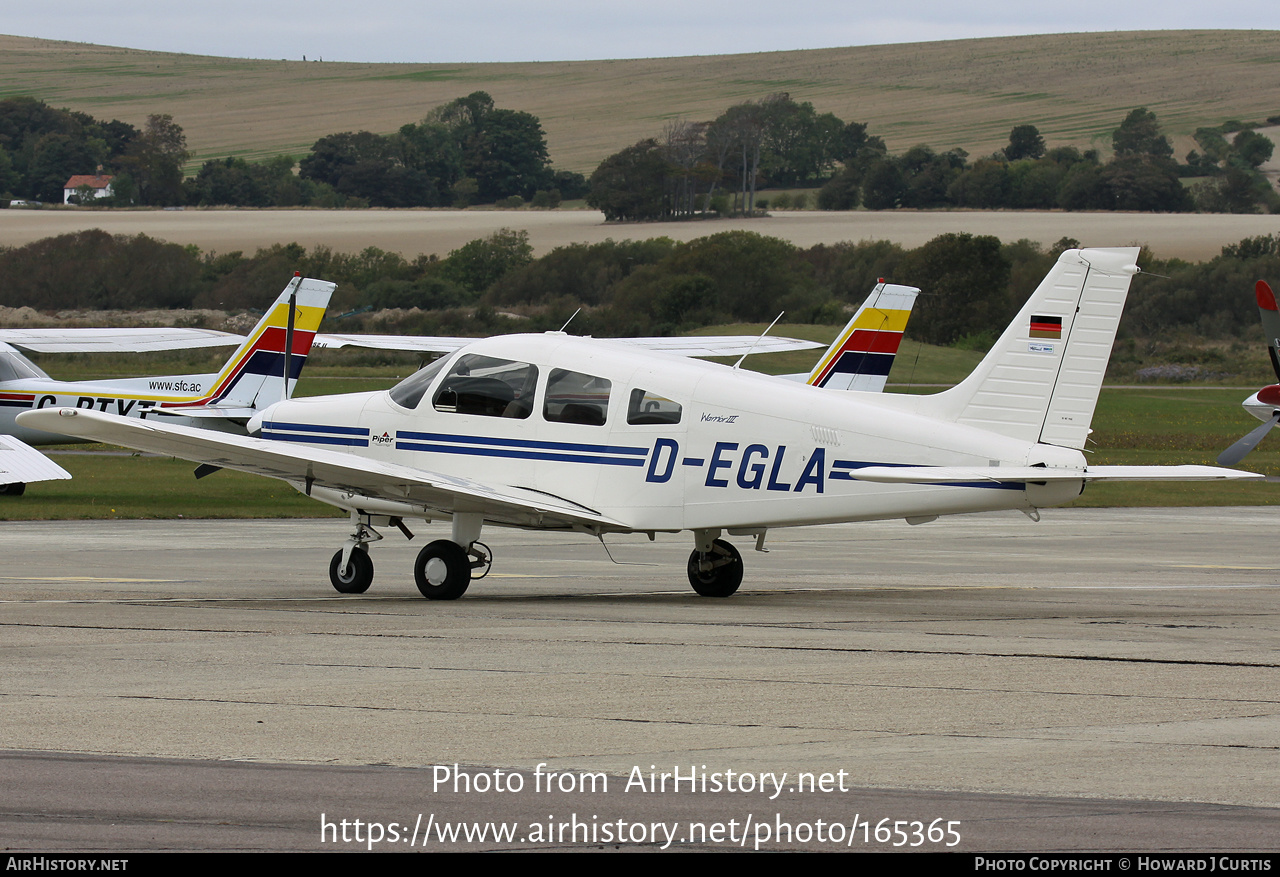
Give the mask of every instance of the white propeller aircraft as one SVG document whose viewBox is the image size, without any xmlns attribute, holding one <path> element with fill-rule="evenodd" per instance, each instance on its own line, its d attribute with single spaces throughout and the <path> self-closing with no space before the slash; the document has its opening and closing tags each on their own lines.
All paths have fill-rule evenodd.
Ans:
<svg viewBox="0 0 1280 877">
<path fill-rule="evenodd" d="M 413 564 L 417 586 L 430 599 L 456 599 L 491 566 L 492 552 L 479 539 L 485 525 L 609 534 L 691 531 L 688 581 L 701 595 L 728 597 L 744 577 L 741 553 L 722 536 L 751 536 L 762 551 L 767 531 L 775 527 L 896 518 L 918 525 L 941 515 L 1017 509 L 1038 520 L 1037 508 L 1068 502 L 1095 480 L 1198 480 L 1259 477 L 1212 467 L 1090 466 L 1082 451 L 1139 250 L 1125 248 L 1067 250 L 976 370 L 961 385 L 932 396 L 830 391 L 738 369 L 555 332 L 482 339 L 438 360 L 388 391 L 281 401 L 250 420 L 248 438 L 82 408 L 44 408 L 19 415 L 22 427 L 64 433 L 277 478 L 350 513 L 352 533 L 330 563 L 331 582 L 341 593 L 363 593 L 374 577 L 367 546 L 381 538 L 375 527 L 393 525 L 409 535 L 405 519 L 451 520 L 451 537 L 426 544 Z"/>
<path fill-rule="evenodd" d="M 24 411 L 68 407 L 99 410 L 139 419 L 162 414 L 174 417 L 176 422 L 230 430 L 238 429 L 260 409 L 291 395 L 335 285 L 295 276 L 247 338 L 204 329 L 0 329 L 0 430 L 33 445 L 78 441 L 75 437 L 18 426 L 15 417 Z M 240 345 L 218 373 L 74 382 L 54 380 L 19 352 L 138 352 L 231 345 Z M 285 349 L 292 350 L 286 365 Z"/>
<path fill-rule="evenodd" d="M 1235 443 L 1217 458 L 1218 463 L 1229 466 L 1239 463 L 1280 421 L 1280 384 L 1274 384 L 1262 388 L 1241 403 L 1246 411 L 1264 423 L 1256 428 Z M 1280 308 L 1270 286 L 1262 279 L 1255 284 L 1255 295 L 1264 332 L 1267 338 L 1268 352 L 1273 369 L 1280 381 Z"/>
</svg>

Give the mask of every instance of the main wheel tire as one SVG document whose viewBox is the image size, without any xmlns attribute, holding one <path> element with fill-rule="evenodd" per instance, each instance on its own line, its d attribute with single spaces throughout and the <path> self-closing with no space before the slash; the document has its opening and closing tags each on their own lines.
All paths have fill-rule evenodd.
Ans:
<svg viewBox="0 0 1280 877">
<path fill-rule="evenodd" d="M 0 485 L 0 496 L 21 496 L 25 493 L 26 483 L 20 482 Z"/>
<path fill-rule="evenodd" d="M 461 597 L 469 587 L 471 576 L 471 565 L 470 558 L 462 547 L 450 540 L 437 540 L 425 546 L 419 554 L 414 565 L 415 580 L 422 595 L 430 600 L 452 600 Z"/>
<path fill-rule="evenodd" d="M 718 539 L 713 542 L 712 550 L 709 554 L 713 565 L 709 570 L 702 570 L 703 554 L 696 550 L 691 553 L 688 563 L 688 578 L 693 588 L 699 595 L 707 597 L 729 597 L 737 591 L 743 578 L 744 567 L 741 555 L 735 547 L 726 541 Z"/>
<path fill-rule="evenodd" d="M 340 569 L 343 551 L 339 550 L 333 557 L 330 564 L 330 576 L 332 585 L 339 593 L 350 594 L 358 594 L 366 592 L 370 586 L 374 575 L 373 563 L 365 549 L 356 546 L 351 552 L 349 562 L 346 569 Z"/>
</svg>

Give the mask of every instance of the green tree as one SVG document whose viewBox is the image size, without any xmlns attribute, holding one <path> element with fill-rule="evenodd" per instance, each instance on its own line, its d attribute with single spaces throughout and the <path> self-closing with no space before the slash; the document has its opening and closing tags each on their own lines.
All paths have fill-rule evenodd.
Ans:
<svg viewBox="0 0 1280 877">
<path fill-rule="evenodd" d="M 1268 137 L 1251 130 L 1245 130 L 1238 133 L 1232 142 L 1232 151 L 1244 164 L 1255 169 L 1265 162 L 1271 159 L 1274 148 L 1274 142 Z"/>
<path fill-rule="evenodd" d="M 183 203 L 183 165 L 189 156 L 184 132 L 170 114 L 153 114 L 148 116 L 147 124 L 118 163 L 121 168 L 129 173 L 137 187 L 139 202 L 149 205 L 171 205 Z"/>
<path fill-rule="evenodd" d="M 1167 137 L 1162 134 L 1155 114 L 1144 107 L 1132 110 L 1113 133 L 1112 140 L 1114 151 L 1117 157 L 1143 155 L 1167 158 L 1173 156 L 1173 148 Z"/>
<path fill-rule="evenodd" d="M 649 137 L 606 158 L 597 168 L 590 178 L 590 191 L 586 199 L 588 205 L 602 211 L 608 221 L 659 219 L 669 214 L 670 206 L 667 196 L 667 179 L 671 168 L 656 140 Z"/>
<path fill-rule="evenodd" d="M 1004 148 L 1004 155 L 1010 161 L 1015 161 L 1026 158 L 1039 159 L 1045 154 L 1046 149 L 1043 137 L 1034 125 L 1027 124 L 1014 127 L 1010 132 L 1009 145 Z"/>
<path fill-rule="evenodd" d="M 1003 254 L 1000 241 L 992 236 L 976 236 L 968 234 L 944 234 L 905 254 L 894 277 L 896 282 L 918 286 L 922 291 L 907 330 L 910 336 L 931 344 L 950 344 L 964 336 L 978 336 L 1000 330 L 1012 319 L 1017 307 L 1009 298 L 1008 288 L 1011 266 Z"/>
<path fill-rule="evenodd" d="M 532 247 L 529 243 L 527 231 L 502 228 L 485 238 L 474 240 L 451 252 L 441 265 L 440 276 L 476 293 L 481 293 L 507 274 L 532 262 Z"/>
</svg>

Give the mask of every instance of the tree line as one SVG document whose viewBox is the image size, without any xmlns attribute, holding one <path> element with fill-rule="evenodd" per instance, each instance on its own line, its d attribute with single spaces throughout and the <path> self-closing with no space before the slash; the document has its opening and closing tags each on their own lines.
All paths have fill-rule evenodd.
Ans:
<svg viewBox="0 0 1280 877">
<path fill-rule="evenodd" d="M 540 121 L 530 113 L 497 107 L 488 93 L 478 91 L 433 109 L 424 119 L 386 135 L 367 131 L 335 133 L 319 138 L 300 163 L 286 155 L 255 163 L 236 157 L 207 160 L 189 180 L 182 177 L 189 154 L 181 126 L 169 115 L 151 115 L 142 130 L 117 120 L 104 122 L 27 97 L 0 100 L 0 197 L 62 201 L 62 187 L 71 176 L 99 171 L 114 174 L 112 198 L 92 202 L 100 206 L 135 205 L 382 207 L 467 206 L 474 203 L 544 207 L 582 197 L 612 220 L 672 219 L 754 212 L 795 202 L 788 193 L 768 201 L 757 196 L 763 187 L 812 188 L 820 209 L 971 208 L 1235 212 L 1280 211 L 1280 197 L 1258 168 L 1272 155 L 1272 141 L 1237 120 L 1195 131 L 1196 149 L 1178 164 L 1153 112 L 1133 109 L 1111 134 L 1112 156 L 1104 163 L 1097 150 L 1048 146 L 1034 124 L 1015 125 L 1003 150 L 974 160 L 961 148 L 941 152 L 921 143 L 896 156 L 861 122 L 847 122 L 782 93 L 732 106 L 708 122 L 671 121 L 659 133 L 605 158 L 590 177 L 552 168 Z M 1182 181 L 1190 176 L 1201 180 L 1189 189 Z"/>
<path fill-rule="evenodd" d="M 105 123 L 84 113 L 52 108 L 41 101 L 24 96 L 0 101 L 0 197 L 62 203 L 65 183 L 74 175 L 102 173 L 114 174 L 115 203 L 165 205 L 183 202 L 183 164 L 189 156 L 181 127 L 167 114 L 150 115 L 142 130 L 116 119 Z"/>
<path fill-rule="evenodd" d="M 552 168 L 540 120 L 528 113 L 496 107 L 488 93 L 478 91 L 432 110 L 425 119 L 386 136 L 367 131 L 335 133 L 320 138 L 301 161 L 285 155 L 254 163 L 234 156 L 207 160 L 192 177 L 184 180 L 183 168 L 190 156 L 181 126 L 169 115 L 152 115 L 142 130 L 119 121 L 102 122 L 84 113 L 57 109 L 30 97 L 0 100 L 0 198 L 62 202 L 65 182 L 76 174 L 112 174 L 112 197 L 92 201 L 97 206 L 241 206 L 398 207 L 465 206 L 479 202 L 554 207 L 564 198 L 580 198 L 586 192 L 583 175 Z"/>
<path fill-rule="evenodd" d="M 347 330 L 433 334 L 480 334 L 557 329 L 580 307 L 573 331 L 597 336 L 668 335 L 728 322 L 766 322 L 785 309 L 788 322 L 838 324 L 881 277 L 923 289 L 906 333 L 927 343 L 985 348 L 1009 322 L 1064 248 L 1078 244 L 1066 238 L 1048 249 L 1026 240 L 1006 243 L 991 237 L 948 233 L 912 249 L 884 241 L 796 247 L 788 242 L 747 231 L 724 231 L 681 244 L 665 238 L 566 245 L 535 259 L 525 232 L 505 229 L 444 254 L 422 254 L 411 259 L 373 247 L 349 254 L 291 244 L 276 245 L 253 252 L 209 253 L 143 236 L 113 236 L 98 229 L 49 238 L 20 247 L 0 248 L 0 305 L 46 310 L 184 308 L 245 309 L 265 306 L 294 270 L 338 283 L 327 324 Z M 1202 264 L 1165 260 L 1144 250 L 1121 327 L 1122 336 L 1146 338 L 1250 338 L 1258 335 L 1256 308 L 1250 290 L 1257 277 L 1280 277 L 1280 237 L 1247 238 Z"/>
<path fill-rule="evenodd" d="M 591 176 L 588 202 L 613 220 L 654 220 L 729 213 L 750 214 L 763 205 L 755 199 L 759 188 L 818 185 L 817 207 L 828 210 L 915 208 L 948 208 L 1246 212 L 1280 212 L 1280 197 L 1258 169 L 1272 154 L 1272 141 L 1239 121 L 1197 130 L 1195 137 L 1204 152 L 1192 151 L 1183 165 L 1173 160 L 1173 148 L 1154 114 L 1145 108 L 1133 109 L 1112 133 L 1113 156 L 1104 162 L 1097 151 L 1066 146 L 1049 148 L 1035 125 L 1015 125 L 1003 151 L 971 161 L 963 148 L 939 152 L 924 143 L 895 156 L 861 123 L 844 123 L 830 114 L 818 115 L 810 103 L 797 103 L 784 93 L 733 106 L 713 122 L 670 122 L 659 137 L 647 138 L 605 159 Z M 1189 189 L 1181 182 L 1186 177 L 1208 178 Z"/>
</svg>

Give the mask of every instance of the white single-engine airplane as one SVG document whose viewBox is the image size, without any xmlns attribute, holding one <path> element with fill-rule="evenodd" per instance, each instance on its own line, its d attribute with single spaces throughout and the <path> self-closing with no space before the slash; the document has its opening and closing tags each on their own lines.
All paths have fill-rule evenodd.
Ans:
<svg viewBox="0 0 1280 877">
<path fill-rule="evenodd" d="M 1220 464 L 1230 466 L 1239 463 L 1280 421 L 1280 384 L 1273 384 L 1262 388 L 1241 403 L 1246 411 L 1264 423 L 1236 442 L 1216 459 Z M 1255 283 L 1255 296 L 1264 333 L 1267 340 L 1269 358 L 1279 381 L 1280 374 L 1280 308 L 1270 287 L 1263 279 Z"/>
<path fill-rule="evenodd" d="M 1089 466 L 1082 451 L 1136 260 L 1137 248 L 1067 250 L 976 370 L 951 390 L 929 396 L 831 391 L 732 368 L 554 332 L 482 339 L 438 360 L 388 391 L 277 402 L 249 422 L 254 438 L 132 420 L 87 408 L 48 408 L 19 415 L 19 424 L 283 479 L 307 495 L 349 511 L 354 530 L 330 563 L 331 582 L 341 593 L 363 593 L 374 578 L 367 545 L 381 538 L 374 526 L 395 525 L 408 534 L 403 519 L 452 520 L 451 536 L 425 545 L 413 565 L 417 586 L 430 599 L 456 599 L 468 589 L 474 570 L 487 573 L 493 555 L 479 539 L 484 524 L 605 534 L 692 531 L 688 579 L 699 595 L 729 597 L 744 576 L 741 554 L 721 536 L 752 536 L 761 551 L 769 528 L 894 518 L 920 524 L 945 514 L 1017 509 L 1038 520 L 1037 508 L 1068 502 L 1093 480 L 1199 480 L 1259 477 L 1212 467 Z"/>
<path fill-rule="evenodd" d="M 295 276 L 247 337 L 199 329 L 0 329 L 0 430 L 35 446 L 81 440 L 78 438 L 16 425 L 16 415 L 29 410 L 70 407 L 103 411 L 139 419 L 164 414 L 178 422 L 243 432 L 243 424 L 263 407 L 290 396 L 336 284 Z M 55 380 L 19 352 L 138 352 L 233 345 L 239 346 L 218 373 L 73 382 Z M 286 365 L 286 344 L 292 353 Z"/>
</svg>

